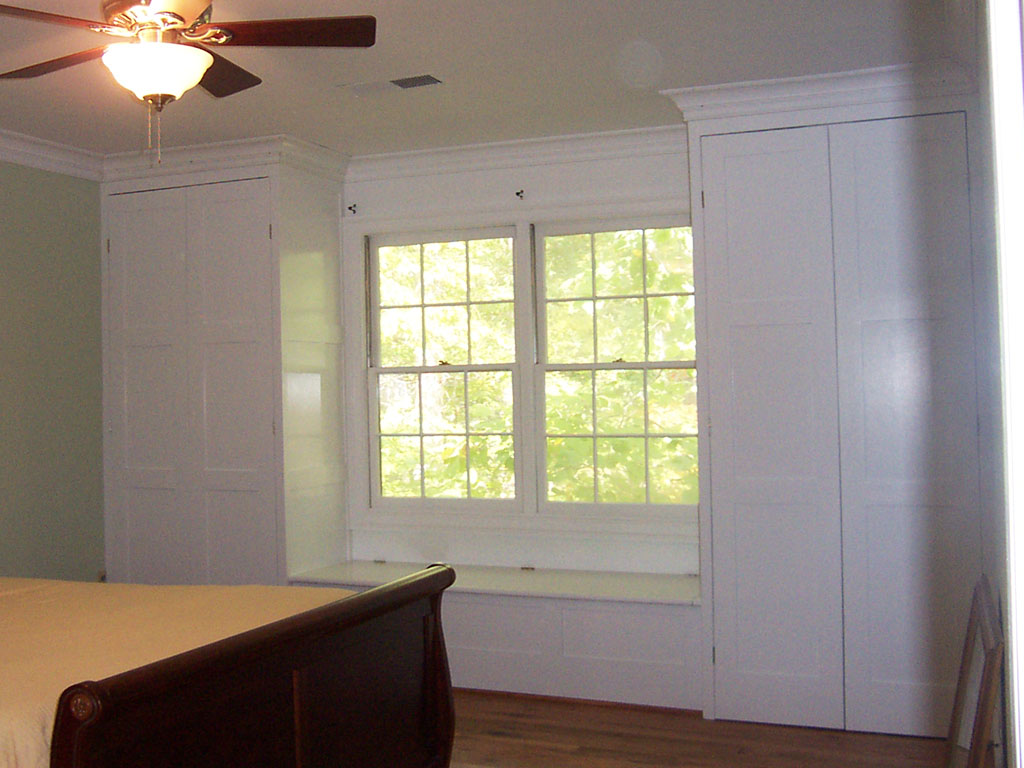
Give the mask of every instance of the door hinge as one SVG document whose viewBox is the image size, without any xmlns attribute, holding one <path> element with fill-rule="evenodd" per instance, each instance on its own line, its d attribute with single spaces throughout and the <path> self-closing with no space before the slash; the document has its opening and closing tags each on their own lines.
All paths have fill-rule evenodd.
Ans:
<svg viewBox="0 0 1024 768">
<path fill-rule="evenodd" d="M 268 239 L 273 239 L 273 234 L 272 223 L 268 225 Z"/>
<path fill-rule="evenodd" d="M 714 646 L 712 649 L 712 664 L 714 665 L 716 662 L 716 649 Z"/>
<path fill-rule="evenodd" d="M 110 254 L 111 250 L 111 242 L 109 238 L 107 238 L 106 243 L 106 250 L 108 255 Z"/>
<path fill-rule="evenodd" d="M 701 192 L 701 207 L 704 208 L 705 206 L 705 194 L 703 190 Z"/>
</svg>

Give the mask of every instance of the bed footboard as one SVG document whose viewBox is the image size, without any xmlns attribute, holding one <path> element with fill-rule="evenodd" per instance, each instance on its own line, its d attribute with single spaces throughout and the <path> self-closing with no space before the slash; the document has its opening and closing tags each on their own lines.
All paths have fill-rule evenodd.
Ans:
<svg viewBox="0 0 1024 768">
<path fill-rule="evenodd" d="M 454 582 L 454 570 L 440 564 L 394 582 L 266 626 L 97 682 L 85 682 L 68 688 L 60 698 L 52 743 L 51 768 L 132 768 L 256 766 L 260 768 L 444 768 L 450 761 L 454 724 L 450 677 L 440 618 L 441 593 Z"/>
</svg>

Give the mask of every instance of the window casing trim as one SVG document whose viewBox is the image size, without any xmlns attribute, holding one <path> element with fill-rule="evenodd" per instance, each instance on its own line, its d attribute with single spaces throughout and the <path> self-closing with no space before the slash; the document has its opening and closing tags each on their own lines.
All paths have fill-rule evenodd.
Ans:
<svg viewBox="0 0 1024 768">
<path fill-rule="evenodd" d="M 515 288 L 516 362 L 508 365 L 493 364 L 449 367 L 445 370 L 512 370 L 517 405 L 513 417 L 516 459 L 515 476 L 517 495 L 516 499 L 391 498 L 380 495 L 379 463 L 374 457 L 379 448 L 375 425 L 377 410 L 375 378 L 381 371 L 423 373 L 428 367 L 364 368 L 362 376 L 365 408 L 360 419 L 368 432 L 370 483 L 348 497 L 365 500 L 349 506 L 349 530 L 357 537 L 364 533 L 403 530 L 457 537 L 460 531 L 474 530 L 503 535 L 553 533 L 586 536 L 615 547 L 628 538 L 643 549 L 640 540 L 670 540 L 675 544 L 698 546 L 698 510 L 697 505 L 542 502 L 539 473 L 544 453 L 536 448 L 544 443 L 544 416 L 536 406 L 544 370 L 643 369 L 665 368 L 696 369 L 697 361 L 638 362 L 623 364 L 597 363 L 593 365 L 539 364 L 543 310 L 537 306 L 542 301 L 529 238 L 589 231 L 689 226 L 688 216 L 659 214 L 618 219 L 610 218 L 479 227 L 466 226 L 366 235 L 372 255 L 380 245 L 398 245 L 513 234 L 513 263 Z M 373 316 L 375 303 L 368 306 L 360 302 L 369 322 Z M 523 285 L 528 287 L 529 295 L 522 296 Z M 349 409 L 350 419 L 358 415 Z"/>
</svg>

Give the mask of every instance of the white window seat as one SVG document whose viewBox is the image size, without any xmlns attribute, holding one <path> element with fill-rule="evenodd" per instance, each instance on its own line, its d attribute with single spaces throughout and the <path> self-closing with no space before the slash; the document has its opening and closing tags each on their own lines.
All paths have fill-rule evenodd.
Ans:
<svg viewBox="0 0 1024 768">
<path fill-rule="evenodd" d="M 682 605 L 700 605 L 700 576 L 689 574 L 657 574 L 546 569 L 529 569 L 453 564 L 457 575 L 456 581 L 449 591 L 499 595 Z M 346 586 L 356 588 L 371 587 L 403 576 L 425 567 L 427 563 L 348 561 L 291 576 L 289 580 L 291 584 Z"/>
</svg>

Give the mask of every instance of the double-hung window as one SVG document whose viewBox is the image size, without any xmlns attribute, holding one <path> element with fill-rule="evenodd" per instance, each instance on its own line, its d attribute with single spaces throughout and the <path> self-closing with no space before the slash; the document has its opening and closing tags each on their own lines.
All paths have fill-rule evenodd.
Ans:
<svg viewBox="0 0 1024 768">
<path fill-rule="evenodd" d="M 371 363 L 371 393 L 375 401 L 371 455 L 372 501 L 393 500 L 511 500 L 516 498 L 514 434 L 516 351 L 512 232 L 479 233 L 442 241 L 375 244 L 374 270 Z"/>
<path fill-rule="evenodd" d="M 369 489 L 361 527 L 371 529 L 383 519 L 371 556 L 399 560 L 421 542 L 439 543 L 437 556 L 457 562 L 671 571 L 676 545 L 696 548 L 696 515 L 698 499 L 696 356 L 691 228 L 674 223 L 642 221 L 633 226 L 540 226 L 368 238 L 367 278 Z"/>
</svg>

